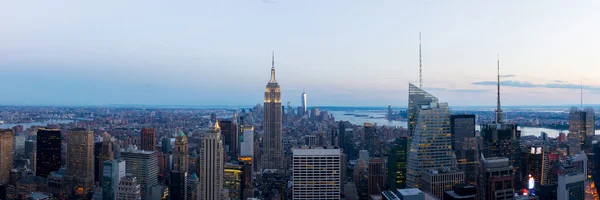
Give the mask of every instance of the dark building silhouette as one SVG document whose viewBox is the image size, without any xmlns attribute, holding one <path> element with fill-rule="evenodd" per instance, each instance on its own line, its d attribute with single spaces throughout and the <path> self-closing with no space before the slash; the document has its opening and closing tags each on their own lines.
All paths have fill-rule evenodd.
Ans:
<svg viewBox="0 0 600 200">
<path fill-rule="evenodd" d="M 520 145 L 521 131 L 517 129 L 517 125 L 508 123 L 492 123 L 490 124 L 485 124 L 481 126 L 481 135 L 483 142 L 482 152 L 485 158 L 500 157 L 508 158 L 513 169 L 515 178 L 514 183 L 515 183 L 514 188 L 522 188 L 523 176 L 521 165 L 522 158 Z"/>
<path fill-rule="evenodd" d="M 47 177 L 51 172 L 60 170 L 61 164 L 61 131 L 57 129 L 39 129 L 37 133 L 37 145 L 36 168 L 36 176 Z"/>
<path fill-rule="evenodd" d="M 457 168 L 464 172 L 465 172 L 465 183 L 469 185 L 476 185 L 477 181 L 478 163 L 478 156 L 479 152 L 477 146 L 477 141 L 475 138 L 475 128 L 476 124 L 474 115 L 468 114 L 470 115 L 450 115 L 450 126 L 452 145 L 454 151 L 457 159 Z"/>
<path fill-rule="evenodd" d="M 462 144 L 466 138 L 475 138 L 475 125 L 476 127 L 475 119 L 475 115 L 469 114 L 471 115 L 450 115 L 450 128 L 451 133 L 452 145 L 453 150 L 462 149 Z"/>
<path fill-rule="evenodd" d="M 141 131 L 141 150 L 150 151 L 154 151 L 157 143 L 156 132 L 154 128 L 142 128 Z"/>
<path fill-rule="evenodd" d="M 382 160 L 378 158 L 372 158 L 374 159 L 370 159 L 368 170 L 368 195 L 379 194 L 383 191 L 383 175 L 382 171 L 383 169 Z"/>
<path fill-rule="evenodd" d="M 227 160 L 233 160 L 237 159 L 238 145 L 238 131 L 237 124 L 236 124 L 230 120 L 219 120 L 219 125 L 221 128 L 221 133 L 223 136 L 223 144 L 224 146 L 228 146 L 228 151 L 226 152 L 227 158 Z"/>
<path fill-rule="evenodd" d="M 169 195 L 170 199 L 185 200 L 187 200 L 187 185 L 186 183 L 188 182 L 187 177 L 187 172 L 183 172 L 173 171 L 171 173 L 171 182 L 169 186 Z"/>
<path fill-rule="evenodd" d="M 391 149 L 388 155 L 387 180 L 389 190 L 403 189 L 406 188 L 406 173 L 407 173 L 406 169 L 408 150 L 408 137 L 400 137 L 395 140 L 394 145 Z"/>
<path fill-rule="evenodd" d="M 475 200 L 477 195 L 477 188 L 474 186 L 467 186 L 455 185 L 452 190 L 446 191 L 444 192 L 443 199 L 446 200 Z"/>
</svg>

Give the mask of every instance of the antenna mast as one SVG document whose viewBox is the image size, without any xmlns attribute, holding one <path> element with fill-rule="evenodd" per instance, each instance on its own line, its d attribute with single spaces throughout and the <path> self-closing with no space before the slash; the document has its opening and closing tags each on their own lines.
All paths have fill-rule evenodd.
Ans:
<svg viewBox="0 0 600 200">
<path fill-rule="evenodd" d="M 419 79 L 420 77 L 419 83 L 419 87 L 422 88 L 423 88 L 423 84 L 422 81 L 423 83 L 422 72 L 422 62 L 421 45 L 421 32 L 419 32 Z"/>
</svg>

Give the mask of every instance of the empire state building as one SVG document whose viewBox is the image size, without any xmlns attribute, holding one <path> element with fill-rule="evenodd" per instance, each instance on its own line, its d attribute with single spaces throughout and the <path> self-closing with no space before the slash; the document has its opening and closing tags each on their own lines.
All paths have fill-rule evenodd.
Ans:
<svg viewBox="0 0 600 200">
<path fill-rule="evenodd" d="M 283 164 L 282 133 L 282 108 L 280 87 L 275 78 L 274 56 L 273 54 L 272 61 L 271 76 L 266 88 L 264 96 L 264 122 L 263 126 L 265 131 L 263 143 L 264 148 L 262 155 L 262 169 L 283 169 Z"/>
</svg>

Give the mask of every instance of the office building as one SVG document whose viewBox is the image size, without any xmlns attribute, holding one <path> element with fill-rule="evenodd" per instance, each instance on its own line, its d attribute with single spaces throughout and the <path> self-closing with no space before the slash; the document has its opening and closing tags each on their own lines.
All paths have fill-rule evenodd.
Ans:
<svg viewBox="0 0 600 200">
<path fill-rule="evenodd" d="M 432 104 L 438 104 L 438 99 L 432 95 L 423 90 L 423 89 L 416 86 L 409 82 L 409 84 L 408 119 L 408 128 L 409 142 L 412 138 L 416 129 L 420 111 L 422 107 L 427 107 Z"/>
<path fill-rule="evenodd" d="M 464 181 L 464 173 L 458 169 L 453 167 L 444 167 L 442 168 L 431 168 L 424 171 L 422 178 L 422 191 L 428 192 L 441 199 L 443 198 L 445 191 L 452 190 L 453 186 L 458 185 L 462 185 Z"/>
<path fill-rule="evenodd" d="M 230 120 L 219 120 L 221 131 L 223 142 L 224 147 L 227 151 L 226 150 L 227 160 L 229 161 L 237 159 L 238 145 L 238 131 L 237 124 Z"/>
<path fill-rule="evenodd" d="M 208 133 L 204 135 L 200 149 L 200 156 L 198 166 L 199 177 L 198 190 L 198 199 L 203 200 L 208 200 L 223 199 L 222 195 L 224 178 L 223 179 L 224 166 L 223 162 L 224 158 L 223 146 L 221 136 L 221 132 L 218 121 L 212 130 Z"/>
<path fill-rule="evenodd" d="M 475 138 L 475 125 L 476 127 L 475 119 L 475 115 L 450 115 L 450 129 L 452 140 L 452 145 L 454 150 L 463 149 L 463 143 L 465 139 L 471 138 Z"/>
<path fill-rule="evenodd" d="M 243 134 L 242 141 L 240 141 L 240 156 L 249 157 L 254 157 L 254 127 L 252 126 L 245 126 L 241 129 L 243 130 Z"/>
<path fill-rule="evenodd" d="M 243 181 L 242 183 L 243 175 L 243 166 L 229 163 L 225 165 L 224 174 L 224 188 L 229 196 L 225 198 L 232 199 L 242 199 L 243 187 Z"/>
<path fill-rule="evenodd" d="M 115 155 L 114 148 L 115 148 L 116 138 L 112 137 L 108 133 L 104 132 L 102 135 L 101 147 L 98 157 L 97 155 L 98 167 L 98 172 L 100 179 L 99 181 L 102 186 L 102 181 L 101 177 L 103 177 L 104 172 L 103 167 L 104 167 L 103 163 L 106 161 L 110 161 L 114 159 Z"/>
<path fill-rule="evenodd" d="M 14 153 L 14 157 L 20 158 L 23 156 L 24 156 L 25 143 L 26 139 L 25 135 L 21 134 L 18 134 L 13 132 L 13 141 Z"/>
<path fill-rule="evenodd" d="M 118 186 L 120 181 L 126 174 L 126 162 L 124 161 L 112 160 L 102 162 L 103 167 L 102 176 L 102 183 L 101 185 L 102 189 L 102 193 L 103 199 L 108 200 L 116 200 L 116 194 L 118 190 Z"/>
<path fill-rule="evenodd" d="M 306 199 L 341 199 L 341 153 L 340 149 L 327 149 L 318 147 L 320 148 L 296 148 L 292 149 L 293 155 L 293 179 L 292 198 L 297 200 Z"/>
<path fill-rule="evenodd" d="M 11 129 L 0 129 L 0 187 L 9 183 L 10 177 L 10 173 L 13 168 L 13 149 L 14 151 L 13 142 L 13 134 Z"/>
<path fill-rule="evenodd" d="M 180 130 L 176 138 L 173 152 L 173 156 L 174 164 L 173 171 L 182 172 L 187 172 L 188 170 L 188 156 L 189 158 L 188 151 L 188 140 L 186 135 Z"/>
<path fill-rule="evenodd" d="M 161 143 L 161 150 L 164 154 L 168 154 L 171 153 L 173 144 L 174 144 L 175 138 L 171 138 L 165 137 L 166 138 L 162 138 Z"/>
<path fill-rule="evenodd" d="M 365 122 L 364 125 L 364 136 L 363 140 L 365 145 L 364 146 L 366 150 L 371 154 L 368 155 L 373 156 L 374 156 L 375 151 L 374 146 L 374 141 L 376 136 L 377 138 L 377 130 L 375 126 L 371 123 Z"/>
<path fill-rule="evenodd" d="M 396 139 L 388 155 L 387 180 L 388 188 L 391 190 L 401 189 L 406 188 L 406 176 L 407 170 L 406 172 L 408 149 L 408 137 L 401 137 Z"/>
<path fill-rule="evenodd" d="M 142 128 L 141 131 L 141 150 L 150 151 L 154 151 L 157 143 L 156 132 L 154 128 Z"/>
<path fill-rule="evenodd" d="M 304 115 L 308 113 L 307 106 L 307 95 L 303 89 L 303 92 L 301 96 L 302 108 L 302 115 Z"/>
<path fill-rule="evenodd" d="M 148 199 L 149 195 L 150 188 L 154 186 L 158 183 L 157 176 L 158 178 L 158 163 L 157 158 L 159 153 L 154 151 L 149 151 L 139 150 L 133 145 L 126 149 L 121 150 L 121 159 L 126 161 L 126 170 L 127 174 L 131 174 L 132 176 L 136 177 L 136 181 L 139 185 L 140 183 L 141 199 Z"/>
<path fill-rule="evenodd" d="M 387 119 L 389 120 L 393 120 L 393 112 L 392 107 L 393 106 L 389 105 L 387 111 Z"/>
<path fill-rule="evenodd" d="M 275 78 L 274 57 L 273 55 L 271 73 L 271 77 L 266 87 L 266 90 L 264 94 L 264 122 L 263 152 L 261 165 L 262 169 L 283 169 L 283 160 L 284 162 L 282 143 L 282 121 L 281 98 L 281 94 L 280 87 Z"/>
<path fill-rule="evenodd" d="M 479 153 L 478 148 L 477 141 L 475 138 L 475 125 L 476 127 L 475 119 L 475 115 L 469 115 L 450 115 L 450 130 L 452 138 L 452 146 L 454 151 L 457 158 L 457 166 L 461 171 L 465 172 L 465 183 L 471 185 L 476 185 L 477 179 L 477 173 L 479 170 L 477 170 Z"/>
<path fill-rule="evenodd" d="M 580 145 L 583 150 L 585 145 L 590 146 L 591 144 L 591 136 L 595 135 L 595 119 L 594 112 L 593 108 L 586 108 L 585 110 L 581 110 L 576 107 L 571 107 L 569 115 L 569 133 L 574 133 L 579 135 Z"/>
<path fill-rule="evenodd" d="M 545 162 L 546 156 L 544 150 L 542 146 L 531 146 L 523 148 L 522 153 L 522 172 L 523 170 L 522 178 L 525 182 L 522 183 L 522 185 L 527 185 L 527 181 L 529 181 L 529 177 L 532 177 L 535 181 L 539 183 L 544 184 L 547 179 L 546 175 L 548 170 Z"/>
<path fill-rule="evenodd" d="M 488 158 L 482 157 L 482 163 L 480 181 L 478 186 L 480 199 L 493 200 L 497 200 L 512 199 L 515 193 L 518 189 L 514 188 L 515 177 L 513 167 L 510 163 L 508 158 L 502 158 L 496 157 L 492 158 Z"/>
<path fill-rule="evenodd" d="M 170 173 L 171 181 L 169 185 L 169 197 L 172 199 L 183 200 L 187 200 L 188 198 L 188 176 L 187 171 L 173 171 L 171 172 Z"/>
<path fill-rule="evenodd" d="M 242 185 L 242 199 L 245 199 L 254 197 L 253 192 L 253 162 L 252 164 L 253 158 L 251 157 L 244 157 L 240 156 L 238 159 L 239 164 L 242 166 L 242 181 L 241 179 Z"/>
<path fill-rule="evenodd" d="M 585 182 L 586 178 L 584 173 L 578 172 L 573 172 L 575 173 L 570 173 L 558 176 L 558 184 L 557 195 L 559 200 L 574 200 L 585 199 Z"/>
<path fill-rule="evenodd" d="M 66 161 L 67 171 L 66 176 L 67 184 L 70 189 L 66 191 L 75 191 L 77 196 L 87 196 L 88 193 L 93 192 L 94 182 L 94 154 L 93 156 L 94 139 L 93 132 L 82 128 L 77 128 L 73 129 L 70 129 L 66 138 L 67 148 L 67 163 Z"/>
<path fill-rule="evenodd" d="M 116 195 L 118 200 L 135 200 L 148 199 L 143 197 L 143 193 L 141 189 L 141 185 L 138 181 L 138 179 L 135 175 L 128 174 L 120 180 L 117 191 Z"/>
<path fill-rule="evenodd" d="M 383 182 L 383 163 L 381 159 L 379 158 L 373 158 L 369 160 L 368 175 L 368 195 L 372 195 L 379 194 L 383 191 L 384 187 Z"/>
<path fill-rule="evenodd" d="M 36 168 L 36 176 L 47 177 L 50 173 L 50 172 L 59 170 L 61 167 L 61 161 L 62 157 L 61 150 L 61 131 L 57 129 L 42 129 L 38 129 L 37 136 L 37 145 Z"/>
<path fill-rule="evenodd" d="M 452 147 L 450 132 L 450 114 L 448 106 L 446 103 L 435 104 L 438 102 L 434 102 L 427 106 L 423 106 L 419 112 L 418 120 L 408 155 L 407 170 L 407 179 L 406 183 L 408 188 L 421 188 L 420 181 L 424 170 L 431 168 L 453 167 L 455 162 L 455 157 L 451 147 Z"/>
<path fill-rule="evenodd" d="M 520 139 L 521 132 L 517 128 L 517 124 L 506 123 L 500 122 L 499 124 L 493 123 L 481 125 L 481 136 L 483 140 L 483 145 L 482 152 L 485 158 L 500 157 L 504 157 L 509 159 L 514 171 L 515 178 L 515 188 L 522 188 L 523 176 L 521 165 L 522 158 L 521 154 Z"/>
<path fill-rule="evenodd" d="M 425 194 L 424 192 L 417 188 L 408 188 L 406 189 L 398 189 L 395 193 L 400 200 L 425 200 L 426 195 Z"/>
</svg>

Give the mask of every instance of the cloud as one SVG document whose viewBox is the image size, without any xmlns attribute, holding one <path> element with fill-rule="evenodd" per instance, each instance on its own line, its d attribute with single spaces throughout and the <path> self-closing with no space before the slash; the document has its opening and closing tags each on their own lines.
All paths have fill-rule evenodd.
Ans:
<svg viewBox="0 0 600 200">
<path fill-rule="evenodd" d="M 455 92 L 470 93 L 474 93 L 485 92 L 489 90 L 487 89 L 455 89 L 437 88 L 425 88 L 426 91 L 446 91 Z"/>
<path fill-rule="evenodd" d="M 507 78 L 514 77 L 517 75 L 509 74 L 507 75 L 500 75 L 500 77 Z"/>
<path fill-rule="evenodd" d="M 559 80 L 555 80 L 553 82 L 558 83 L 562 83 L 564 82 Z"/>
<path fill-rule="evenodd" d="M 582 88 L 586 90 L 595 91 L 600 91 L 600 87 L 595 86 L 591 85 L 583 85 L 565 83 L 554 81 L 550 83 L 542 84 L 537 84 L 524 81 L 525 82 L 519 81 L 513 81 L 510 80 L 506 81 L 502 81 L 500 82 L 502 86 L 514 87 L 529 88 L 542 88 L 575 89 L 580 89 Z M 474 82 L 471 84 L 476 85 L 495 85 L 498 83 L 495 81 L 481 81 L 479 82 Z"/>
</svg>

